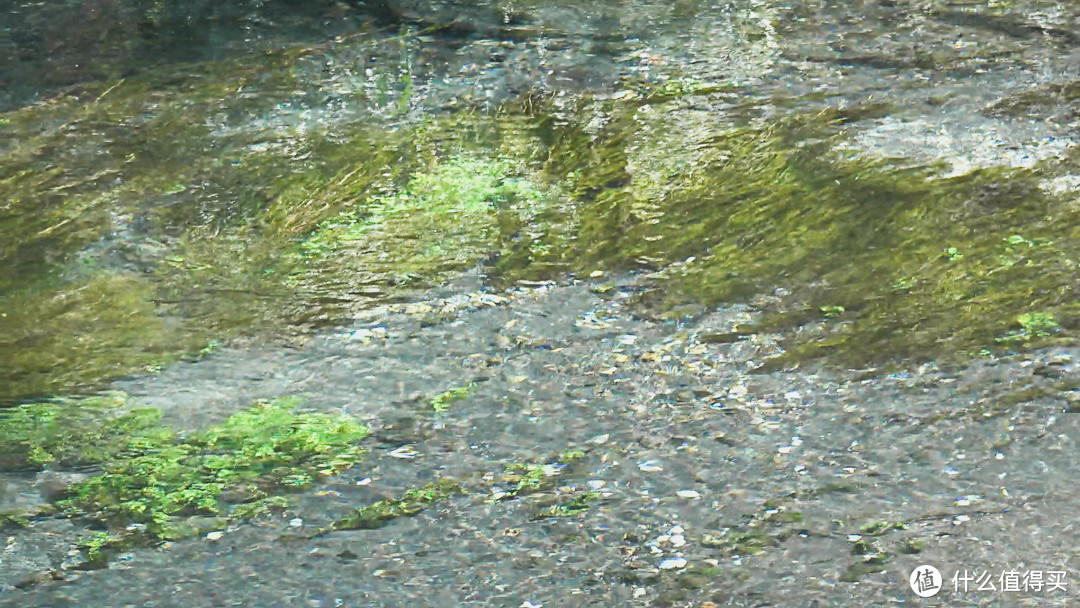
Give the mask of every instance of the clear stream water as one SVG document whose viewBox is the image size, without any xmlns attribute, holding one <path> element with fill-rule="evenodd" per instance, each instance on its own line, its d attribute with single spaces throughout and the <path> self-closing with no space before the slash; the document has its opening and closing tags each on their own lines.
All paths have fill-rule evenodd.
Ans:
<svg viewBox="0 0 1080 608">
<path fill-rule="evenodd" d="M 0 554 L 0 604 L 15 606 L 841 606 L 929 603 L 961 606 L 1063 606 L 1075 603 L 1080 574 L 1077 546 L 1080 349 L 1074 347 L 1077 219 L 1080 208 L 1080 8 L 1064 2 L 865 1 L 593 2 L 190 3 L 188 7 L 88 0 L 60 5 L 4 3 L 2 84 L 5 236 L 0 349 L 10 370 L 2 403 L 119 389 L 179 430 L 205 429 L 259 399 L 302 393 L 307 408 L 354 414 L 374 428 L 365 462 L 291 499 L 287 513 L 229 525 L 222 533 L 121 552 L 104 570 L 79 571 L 70 552 L 87 528 L 79 519 L 43 518 L 27 528 L 7 528 Z M 981 344 L 942 334 L 926 358 L 898 345 L 939 321 L 930 313 L 872 345 L 859 366 L 828 358 L 767 365 L 800 345 L 860 331 L 856 315 L 885 296 L 837 309 L 820 296 L 866 258 L 846 254 L 844 239 L 811 243 L 806 258 L 730 297 L 693 297 L 672 315 L 670 294 L 696 291 L 676 282 L 706 260 L 750 250 L 770 233 L 740 235 L 737 249 L 695 248 L 674 237 L 708 220 L 712 207 L 661 207 L 700 185 L 707 192 L 732 157 L 751 179 L 774 162 L 767 144 L 746 153 L 727 133 L 744 128 L 762 141 L 807 116 L 833 131 L 793 130 L 781 143 L 795 152 L 828 143 L 830 156 L 860 164 L 853 180 L 911 170 L 913 184 L 945 184 L 950 197 L 917 202 L 910 217 L 953 218 L 896 230 L 927 238 L 941 255 L 911 268 L 994 255 L 1004 274 L 1030 267 L 1034 286 L 1008 301 L 1010 316 Z M 395 215 L 280 280 L 284 263 L 321 246 L 312 235 L 347 202 L 399 192 L 415 168 L 435 165 L 460 152 L 522 164 L 558 203 L 523 215 L 522 225 L 474 228 L 475 215 Z M 382 528 L 302 538 L 352 510 L 441 478 L 462 479 L 469 492 Z M 586 453 L 542 492 L 511 500 L 491 500 L 506 464 L 547 461 L 571 447 Z M 0 507 L 9 510 L 43 506 L 54 476 L 95 473 L 51 470 L 0 473 Z M 997 299 L 993 287 L 954 297 L 945 280 L 928 307 L 961 316 Z M 999 575 L 1066 571 L 1066 589 L 1003 591 Z M 1054 305 L 1057 326 L 1019 342 L 1012 316 Z M 936 600 L 920 600 L 907 577 L 920 564 L 935 565 L 947 580 Z M 777 208 L 760 184 L 725 203 L 765 216 Z M 558 498 L 588 489 L 595 493 L 583 514 L 545 516 Z M 810 199 L 801 213 L 810 228 L 830 225 L 830 201 Z M 431 396 L 468 384 L 473 391 L 444 412 L 432 412 Z M 995 589 L 953 586 L 954 573 L 992 573 Z M 891 212 L 890 189 L 856 191 L 879 215 Z M 532 226 L 544 232 L 520 268 L 516 246 Z M 995 230 L 994 254 L 961 240 Z M 593 212 L 622 191 L 637 197 L 607 214 Z M 939 362 L 937 345 L 955 342 L 966 357 Z M 812 311 L 796 323 L 770 325 L 771 314 Z M 1051 205 L 1033 221 L 1018 211 L 1035 199 Z M 854 242 L 875 223 L 856 223 L 842 235 Z M 965 225 L 980 204 L 993 214 Z M 880 249 L 907 242 L 882 233 Z M 570 224 L 573 238 L 547 242 Z M 782 242 L 762 258 L 786 256 Z"/>
</svg>

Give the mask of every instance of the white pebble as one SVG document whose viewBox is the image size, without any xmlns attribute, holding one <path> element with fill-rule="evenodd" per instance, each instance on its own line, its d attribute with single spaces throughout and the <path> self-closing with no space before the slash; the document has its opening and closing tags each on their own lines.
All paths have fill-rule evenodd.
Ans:
<svg viewBox="0 0 1080 608">
<path fill-rule="evenodd" d="M 659 563 L 659 568 L 663 570 L 678 569 L 684 568 L 687 564 L 687 559 L 680 557 L 676 557 L 663 560 Z"/>
<path fill-rule="evenodd" d="M 641 471 L 650 473 L 653 472 L 659 472 L 663 471 L 663 467 L 657 461 L 651 460 L 641 462 L 638 466 Z"/>
</svg>

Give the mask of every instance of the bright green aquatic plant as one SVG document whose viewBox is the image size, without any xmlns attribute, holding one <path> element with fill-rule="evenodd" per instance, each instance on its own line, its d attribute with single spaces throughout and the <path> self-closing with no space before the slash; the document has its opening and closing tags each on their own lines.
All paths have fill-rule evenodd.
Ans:
<svg viewBox="0 0 1080 608">
<path fill-rule="evenodd" d="M 204 431 L 185 436 L 162 428 L 137 430 L 126 437 L 123 451 L 102 462 L 102 472 L 73 485 L 58 505 L 64 513 L 100 521 L 112 529 L 129 527 L 133 524 L 144 526 L 149 541 L 184 535 L 184 518 L 195 515 L 210 516 L 236 515 L 222 499 L 222 492 L 241 487 L 257 487 L 263 495 L 307 487 L 320 477 L 335 474 L 356 464 L 364 451 L 358 442 L 369 434 L 367 427 L 347 415 L 297 411 L 298 399 L 289 398 L 257 404 Z"/>
</svg>

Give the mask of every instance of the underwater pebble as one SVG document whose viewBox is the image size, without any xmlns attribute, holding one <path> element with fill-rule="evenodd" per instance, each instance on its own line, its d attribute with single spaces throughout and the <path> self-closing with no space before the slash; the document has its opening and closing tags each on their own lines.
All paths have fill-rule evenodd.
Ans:
<svg viewBox="0 0 1080 608">
<path fill-rule="evenodd" d="M 658 567 L 663 570 L 678 569 L 684 568 L 687 564 L 687 559 L 680 557 L 676 557 L 663 560 L 659 563 Z"/>
<path fill-rule="evenodd" d="M 219 540 L 224 536 L 224 532 L 220 531 L 213 531 L 206 534 L 205 538 L 209 540 Z"/>
<path fill-rule="evenodd" d="M 647 472 L 659 472 L 663 471 L 663 467 L 659 463 L 658 461 L 652 460 L 641 461 L 638 465 L 640 471 Z"/>
<path fill-rule="evenodd" d="M 606 485 L 606 481 L 602 480 L 587 480 L 587 486 L 592 490 L 598 490 L 602 488 Z"/>
<path fill-rule="evenodd" d="M 698 492 L 694 490 L 680 490 L 676 492 L 680 498 L 689 499 L 699 499 L 703 496 Z"/>
<path fill-rule="evenodd" d="M 303 526 L 303 522 L 302 518 L 295 518 L 290 520 L 288 526 L 295 528 L 299 528 Z"/>
<path fill-rule="evenodd" d="M 420 454 L 414 450 L 412 446 L 407 445 L 398 448 L 390 452 L 388 456 L 401 459 L 412 459 L 417 457 Z"/>
<path fill-rule="evenodd" d="M 686 542 L 685 537 L 681 534 L 677 534 L 669 536 L 669 541 L 673 547 L 680 547 L 685 546 Z"/>
<path fill-rule="evenodd" d="M 372 480 L 369 478 L 365 478 L 358 480 L 355 485 L 360 486 L 366 486 L 371 484 Z"/>
<path fill-rule="evenodd" d="M 970 517 L 965 515 L 960 515 L 955 517 L 953 521 L 954 525 L 960 525 L 968 521 L 970 521 Z"/>
<path fill-rule="evenodd" d="M 966 497 L 960 496 L 962 497 L 957 498 L 955 502 L 956 506 L 969 506 L 972 502 Z"/>
<path fill-rule="evenodd" d="M 633 598 L 638 599 L 636 598 L 644 597 L 647 593 L 647 589 L 640 587 L 638 587 L 633 590 Z"/>
</svg>

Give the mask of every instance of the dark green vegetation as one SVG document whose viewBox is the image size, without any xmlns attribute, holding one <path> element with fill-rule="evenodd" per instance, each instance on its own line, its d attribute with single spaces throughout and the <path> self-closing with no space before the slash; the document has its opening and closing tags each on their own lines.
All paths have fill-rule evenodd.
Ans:
<svg viewBox="0 0 1080 608">
<path fill-rule="evenodd" d="M 320 534 L 342 530 L 376 529 L 386 526 L 393 520 L 398 518 L 415 516 L 434 505 L 462 492 L 460 484 L 452 480 L 444 479 L 415 489 L 409 490 L 396 498 L 382 500 L 365 507 L 356 509 L 352 514 L 336 521 L 327 529 L 318 533 Z"/>
<path fill-rule="evenodd" d="M 5 421 L 0 436 L 0 448 L 5 456 L 5 468 L 39 467 L 50 463 L 67 467 L 95 465 L 100 471 L 68 487 L 59 501 L 27 516 L 33 518 L 56 512 L 88 521 L 107 530 L 86 541 L 87 560 L 99 566 L 103 548 L 155 543 L 220 528 L 228 517 L 241 520 L 288 504 L 281 493 L 307 488 L 318 478 L 332 475 L 356 465 L 364 451 L 358 442 L 368 435 L 368 429 L 349 416 L 297 411 L 298 399 L 290 398 L 258 403 L 203 431 L 184 436 L 158 424 L 156 411 L 140 410 L 120 414 L 121 397 L 109 400 L 89 399 L 81 401 L 31 404 L 17 407 Z"/>
<path fill-rule="evenodd" d="M 628 125 L 613 122 L 602 146 L 593 145 L 589 153 L 600 158 L 581 157 L 571 139 L 559 159 L 566 165 L 596 163 L 596 177 L 575 184 L 578 198 L 594 197 L 583 217 L 580 255 L 598 265 L 660 269 L 661 283 L 669 288 L 646 296 L 646 303 L 662 312 L 683 310 L 687 303 L 706 305 L 741 299 L 783 287 L 793 292 L 769 309 L 759 329 L 787 329 L 806 324 L 818 329 L 786 344 L 789 352 L 772 366 L 821 355 L 841 365 L 860 366 L 894 359 L 954 358 L 1007 337 L 1032 345 L 1071 339 L 1078 312 L 1070 278 L 1077 270 L 1077 207 L 1040 189 L 1041 180 L 1075 164 L 1076 158 L 1027 170 L 982 170 L 948 179 L 935 175 L 940 168 L 906 167 L 896 162 L 855 160 L 833 152 L 838 137 L 828 135 L 828 116 L 805 117 L 765 129 L 734 128 L 693 134 L 700 147 L 687 146 L 662 157 L 626 158 L 623 149 L 653 150 L 666 144 L 663 137 L 672 112 L 655 112 L 628 142 Z"/>
</svg>

